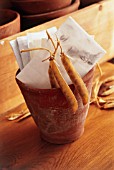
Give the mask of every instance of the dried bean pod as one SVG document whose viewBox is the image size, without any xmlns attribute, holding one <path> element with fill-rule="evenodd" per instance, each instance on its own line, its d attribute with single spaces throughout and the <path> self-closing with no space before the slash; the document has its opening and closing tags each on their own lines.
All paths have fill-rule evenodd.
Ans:
<svg viewBox="0 0 114 170">
<path fill-rule="evenodd" d="M 104 83 L 114 81 L 114 76 L 112 76 L 105 78 L 102 82 L 103 85 Z"/>
<path fill-rule="evenodd" d="M 109 102 L 111 103 L 105 103 L 103 106 L 104 109 L 109 109 L 114 108 L 114 102 Z"/>
<path fill-rule="evenodd" d="M 105 91 L 101 94 L 99 95 L 103 96 L 107 96 L 112 94 L 113 92 L 114 94 L 114 86 L 111 87 L 111 88 Z"/>
<path fill-rule="evenodd" d="M 52 71 L 50 64 L 49 66 L 48 72 L 49 76 L 50 82 L 52 88 L 59 88 L 58 82 L 57 81 L 54 75 L 53 70 Z"/>
<path fill-rule="evenodd" d="M 104 97 L 103 99 L 107 102 L 114 102 L 114 96 L 109 96 L 111 97 Z"/>
<path fill-rule="evenodd" d="M 100 87 L 101 84 L 99 82 L 99 76 L 94 83 L 92 88 L 91 101 L 90 103 L 94 103 L 96 100 L 98 96 L 98 94 Z"/>
<path fill-rule="evenodd" d="M 84 105 L 88 103 L 89 96 L 88 95 L 88 91 L 82 79 L 78 73 L 77 73 L 70 60 L 64 53 L 61 53 L 61 60 L 63 64 L 65 69 L 69 76 L 72 82 L 77 89 L 82 99 Z"/>
<path fill-rule="evenodd" d="M 106 101 L 100 97 L 98 97 L 98 100 L 99 104 L 103 104 L 107 102 Z"/>
<path fill-rule="evenodd" d="M 72 107 L 73 112 L 75 113 L 78 108 L 78 104 L 76 99 L 73 93 L 70 88 L 67 84 L 63 77 L 62 76 L 54 60 L 51 60 L 50 63 L 51 68 L 53 71 L 55 77 L 63 93 L 65 97 L 68 102 Z"/>
</svg>

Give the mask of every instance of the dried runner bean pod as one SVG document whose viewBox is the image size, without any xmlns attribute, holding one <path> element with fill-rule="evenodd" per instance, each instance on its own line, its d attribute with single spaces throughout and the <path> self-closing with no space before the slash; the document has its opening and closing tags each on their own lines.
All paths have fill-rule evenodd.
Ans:
<svg viewBox="0 0 114 170">
<path fill-rule="evenodd" d="M 114 86 L 111 87 L 111 88 L 105 91 L 101 94 L 99 95 L 103 96 L 107 96 L 112 94 L 113 92 L 114 94 Z"/>
<path fill-rule="evenodd" d="M 101 86 L 100 79 L 102 77 L 103 73 L 99 63 L 96 64 L 98 68 L 100 74 L 98 75 L 93 83 L 91 96 L 90 103 L 97 103 L 98 105 L 98 103 L 97 99 L 98 101 L 98 96 L 99 90 Z"/>
<path fill-rule="evenodd" d="M 114 81 L 114 76 L 111 76 L 106 78 L 102 81 L 102 85 L 103 84 L 107 82 Z"/>
<path fill-rule="evenodd" d="M 75 113 L 78 108 L 78 104 L 76 99 L 72 91 L 62 76 L 54 60 L 50 60 L 50 64 L 51 68 L 53 71 L 55 77 L 64 95 L 66 99 L 71 106 L 74 113 Z"/>
<path fill-rule="evenodd" d="M 54 75 L 53 70 L 52 71 L 50 64 L 49 67 L 48 71 L 50 83 L 52 88 L 59 88 L 58 82 L 57 81 Z"/>
<path fill-rule="evenodd" d="M 109 96 L 111 97 L 104 97 L 104 100 L 107 102 L 114 102 L 114 96 Z"/>
<path fill-rule="evenodd" d="M 106 101 L 100 97 L 98 97 L 98 100 L 99 104 L 103 104 L 107 102 Z"/>
<path fill-rule="evenodd" d="M 100 87 L 101 84 L 99 82 L 99 76 L 94 83 L 92 88 L 91 101 L 90 103 L 93 103 L 97 100 L 98 94 Z"/>
<path fill-rule="evenodd" d="M 82 99 L 84 105 L 88 103 L 89 96 L 88 95 L 88 91 L 82 79 L 78 73 L 77 73 L 70 60 L 64 53 L 61 53 L 61 60 L 63 64 L 65 69 L 69 76 L 72 82 L 77 89 Z"/>
<path fill-rule="evenodd" d="M 109 109 L 114 108 L 114 102 L 109 102 L 111 103 L 105 103 L 103 106 L 104 109 Z"/>
</svg>

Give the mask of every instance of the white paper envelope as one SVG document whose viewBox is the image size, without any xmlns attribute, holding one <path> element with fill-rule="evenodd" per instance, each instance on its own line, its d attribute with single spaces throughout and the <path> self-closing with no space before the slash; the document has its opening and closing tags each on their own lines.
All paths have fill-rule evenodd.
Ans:
<svg viewBox="0 0 114 170">
<path fill-rule="evenodd" d="M 31 51 L 30 54 L 31 61 L 26 66 L 17 76 L 18 79 L 27 84 L 32 86 L 33 87 L 46 88 L 50 88 L 51 86 L 50 87 L 49 77 L 48 73 L 49 61 L 42 62 L 42 60 L 48 57 L 49 55 L 49 53 L 47 51 L 43 50 L 44 51 L 37 50 L 35 51 Z M 51 50 L 53 49 L 52 45 L 49 40 L 48 42 L 47 39 L 46 30 L 43 31 L 35 33 L 30 33 L 27 35 L 28 43 L 29 48 L 34 48 L 41 47 L 43 44 L 43 47 L 48 48 Z M 48 29 L 48 33 L 49 32 L 51 36 L 52 35 L 57 31 L 56 27 L 51 27 L 53 28 Z M 42 41 L 43 39 L 43 43 Z"/>
<path fill-rule="evenodd" d="M 19 67 L 21 71 L 23 68 L 24 68 L 21 56 L 20 51 L 18 45 L 17 40 L 13 40 L 9 42 L 11 43 L 10 44 L 14 53 L 15 56 Z"/>
<path fill-rule="evenodd" d="M 42 39 L 48 38 L 46 32 L 46 30 L 44 30 L 39 32 L 29 33 L 27 34 L 28 44 L 28 48 L 34 48 L 41 47 Z M 57 28 L 56 27 L 52 27 L 52 28 L 47 29 L 49 33 L 49 34 L 53 36 L 53 35 L 57 30 Z M 37 56 L 37 51 L 31 51 L 30 54 L 31 59 L 35 56 Z"/>
<path fill-rule="evenodd" d="M 60 40 L 63 50 L 65 53 L 73 58 L 72 62 L 74 66 L 78 72 L 81 76 L 82 77 L 88 73 L 98 61 L 101 57 L 103 57 L 106 52 L 85 30 L 74 20 L 70 17 L 60 26 L 60 27 L 57 32 L 57 36 Z"/>
<path fill-rule="evenodd" d="M 45 56 L 46 59 L 49 55 L 50 54 L 46 51 L 40 51 L 40 56 L 39 54 L 39 50 L 37 53 L 37 57 L 36 55 L 23 69 L 17 76 L 18 79 L 24 83 L 36 88 L 50 88 L 49 78 L 48 73 L 49 61 L 42 62 L 42 61 Z"/>
<path fill-rule="evenodd" d="M 27 36 L 20 36 L 22 37 L 17 37 L 17 41 L 19 48 L 20 51 L 24 49 L 28 49 L 28 43 Z M 29 52 L 25 53 L 20 53 L 22 60 L 24 68 L 25 67 L 26 63 L 27 65 L 30 60 L 30 56 Z"/>
</svg>

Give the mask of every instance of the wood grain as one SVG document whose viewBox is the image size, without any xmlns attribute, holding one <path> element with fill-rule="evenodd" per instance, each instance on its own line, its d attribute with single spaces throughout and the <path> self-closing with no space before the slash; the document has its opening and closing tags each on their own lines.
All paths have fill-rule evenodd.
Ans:
<svg viewBox="0 0 114 170">
<path fill-rule="evenodd" d="M 22 104 L 17 107 L 7 112 L 0 115 L 0 170 L 59 170 L 114 170 L 114 110 L 101 110 L 94 105 L 91 105 L 89 111 L 87 119 L 85 125 L 85 131 L 82 137 L 78 140 L 72 143 L 64 145 L 58 145 L 50 144 L 44 141 L 40 137 L 39 130 L 33 121 L 32 117 L 20 122 L 12 121 L 7 120 L 6 116 L 13 112 L 19 111 L 26 108 L 26 104 Z M 102 68 L 105 73 L 109 67 L 110 71 L 109 75 L 112 75 L 114 71 L 114 65 L 108 63 L 102 64 Z"/>
</svg>

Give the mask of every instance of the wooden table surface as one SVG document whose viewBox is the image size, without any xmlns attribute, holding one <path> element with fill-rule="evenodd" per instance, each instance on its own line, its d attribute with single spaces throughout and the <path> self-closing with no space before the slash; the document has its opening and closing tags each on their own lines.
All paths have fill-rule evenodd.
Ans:
<svg viewBox="0 0 114 170">
<path fill-rule="evenodd" d="M 12 113 L 19 111 L 26 108 L 26 104 L 22 104 L 17 107 L 7 112 L 0 115 L 0 170 L 113 170 L 114 168 L 114 110 L 101 110 L 94 105 L 91 105 L 89 111 L 85 125 L 85 130 L 83 136 L 78 140 L 72 143 L 63 145 L 58 145 L 50 144 L 41 139 L 40 136 L 38 127 L 35 124 L 31 116 L 30 117 L 20 122 L 14 121 L 8 121 L 7 116 Z M 109 63 L 104 63 L 102 66 L 103 71 L 106 72 L 110 67 L 110 71 L 108 71 L 108 75 L 112 75 L 114 72 L 114 65 Z"/>
</svg>

